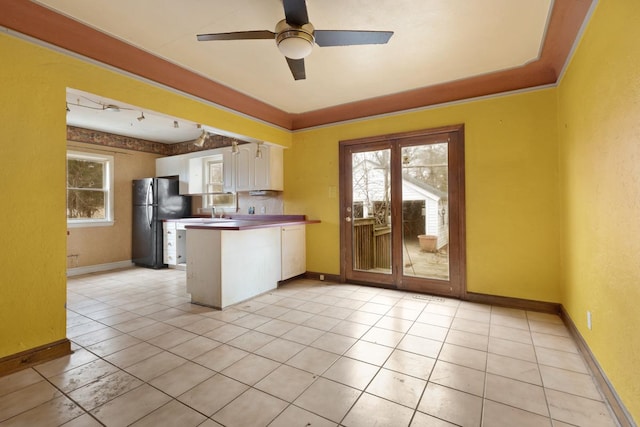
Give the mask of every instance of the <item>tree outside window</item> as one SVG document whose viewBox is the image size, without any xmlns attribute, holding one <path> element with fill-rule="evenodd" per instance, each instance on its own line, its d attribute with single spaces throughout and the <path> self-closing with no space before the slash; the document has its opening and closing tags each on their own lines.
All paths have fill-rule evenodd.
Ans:
<svg viewBox="0 0 640 427">
<path fill-rule="evenodd" d="M 113 222 L 112 205 L 112 168 L 113 158 L 109 156 L 90 155 L 82 153 L 76 153 L 68 152 L 67 157 L 67 219 L 70 224 L 83 224 L 98 225 L 99 223 L 108 224 Z"/>
</svg>

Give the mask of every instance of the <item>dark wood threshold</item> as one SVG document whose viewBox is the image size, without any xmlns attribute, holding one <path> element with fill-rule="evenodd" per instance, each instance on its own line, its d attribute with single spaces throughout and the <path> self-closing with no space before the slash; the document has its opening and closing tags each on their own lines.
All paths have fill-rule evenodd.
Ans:
<svg viewBox="0 0 640 427">
<path fill-rule="evenodd" d="M 635 427 L 636 424 L 630 414 L 626 409 L 620 398 L 604 372 L 571 318 L 565 308 L 561 306 L 560 316 L 577 344 L 580 352 L 584 358 L 595 381 L 619 423 L 623 427 Z"/>
<path fill-rule="evenodd" d="M 61 340 L 11 355 L 4 357 L 0 359 L 0 377 L 6 375 L 16 372 L 20 370 L 64 356 L 71 354 L 71 342 L 66 338 Z"/>
<path fill-rule="evenodd" d="M 560 314 L 561 310 L 561 304 L 557 303 L 524 299 L 486 294 L 467 292 L 460 298 L 465 301 L 466 301 L 517 309 L 556 314 Z"/>
</svg>

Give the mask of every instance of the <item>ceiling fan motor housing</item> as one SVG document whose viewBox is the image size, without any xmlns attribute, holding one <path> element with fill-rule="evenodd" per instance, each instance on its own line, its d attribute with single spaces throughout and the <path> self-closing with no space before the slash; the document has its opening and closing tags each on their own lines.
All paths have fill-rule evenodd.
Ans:
<svg viewBox="0 0 640 427">
<path fill-rule="evenodd" d="M 314 36 L 314 28 L 312 24 L 308 23 L 301 26 L 291 25 L 285 20 L 281 20 L 276 26 L 276 43 L 282 54 L 291 59 L 301 59 L 309 55 L 312 51 L 315 39 Z"/>
</svg>

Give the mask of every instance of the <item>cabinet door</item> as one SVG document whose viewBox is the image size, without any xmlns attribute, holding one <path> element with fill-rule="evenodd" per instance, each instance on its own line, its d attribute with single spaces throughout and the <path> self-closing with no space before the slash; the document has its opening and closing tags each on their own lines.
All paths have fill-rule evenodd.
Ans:
<svg viewBox="0 0 640 427">
<path fill-rule="evenodd" d="M 272 147 L 262 144 L 260 148 L 263 157 L 255 159 L 254 168 L 254 190 L 283 190 L 283 153 L 282 148 L 276 147 Z"/>
<path fill-rule="evenodd" d="M 260 149 L 262 154 L 261 158 L 255 158 L 254 169 L 254 179 L 253 186 L 255 190 L 270 190 L 270 169 L 269 164 L 270 148 L 261 143 Z"/>
<path fill-rule="evenodd" d="M 168 177 L 179 176 L 179 194 L 184 195 L 189 193 L 188 159 L 184 156 L 170 156 L 156 159 L 156 177 Z"/>
<path fill-rule="evenodd" d="M 223 192 L 232 192 L 236 191 L 236 184 L 235 173 L 236 167 L 235 165 L 236 155 L 233 155 L 230 148 L 228 148 L 223 150 Z"/>
<path fill-rule="evenodd" d="M 281 280 L 284 280 L 306 273 L 306 225 L 296 225 L 281 227 Z"/>
<path fill-rule="evenodd" d="M 176 254 L 175 258 L 176 260 L 176 264 L 186 264 L 187 260 L 186 251 L 186 230 L 176 230 L 176 244 L 175 246 L 176 250 Z"/>
<path fill-rule="evenodd" d="M 203 173 L 203 163 L 202 158 L 198 157 L 196 158 L 192 158 L 188 160 L 188 169 L 189 177 L 188 182 L 189 194 L 199 194 L 203 193 L 203 184 L 204 180 Z"/>
<path fill-rule="evenodd" d="M 177 265 L 176 250 L 176 224 L 173 222 L 164 222 L 163 225 L 164 232 L 163 245 L 163 260 L 164 264 L 171 265 Z"/>
<path fill-rule="evenodd" d="M 236 187 L 237 191 L 249 191 L 254 189 L 253 185 L 254 179 L 254 173 L 255 151 L 252 149 L 254 144 L 244 144 L 238 146 L 238 152 L 236 155 Z"/>
</svg>

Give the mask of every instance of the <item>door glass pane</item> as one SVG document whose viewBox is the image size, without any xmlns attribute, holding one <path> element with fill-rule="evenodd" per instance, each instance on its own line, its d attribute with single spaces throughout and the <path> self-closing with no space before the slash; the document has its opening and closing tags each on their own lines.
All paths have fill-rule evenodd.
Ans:
<svg viewBox="0 0 640 427">
<path fill-rule="evenodd" d="M 404 275 L 434 279 L 449 280 L 449 262 L 448 177 L 448 144 L 446 142 L 433 144 L 402 147 L 402 178 L 403 264 Z"/>
<path fill-rule="evenodd" d="M 353 270 L 365 271 L 391 275 L 391 176 L 390 149 L 385 149 L 374 151 L 352 153 L 352 174 L 353 178 L 352 187 L 353 203 L 346 215 L 350 214 L 352 225 Z"/>
</svg>

